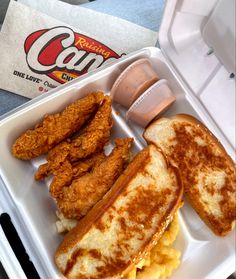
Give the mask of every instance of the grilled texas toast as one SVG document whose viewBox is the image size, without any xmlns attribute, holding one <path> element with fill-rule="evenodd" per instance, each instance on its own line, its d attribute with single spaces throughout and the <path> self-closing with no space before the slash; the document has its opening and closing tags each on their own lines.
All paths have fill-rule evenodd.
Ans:
<svg viewBox="0 0 236 279">
<path fill-rule="evenodd" d="M 167 165 L 164 157 L 157 149 L 154 145 L 150 145 L 138 154 L 129 165 L 122 175 L 118 179 L 111 189 L 104 197 L 73 230 L 67 234 L 57 250 L 55 254 L 55 262 L 63 274 L 69 278 L 85 279 L 108 279 L 121 278 L 132 269 L 157 242 L 172 219 L 181 202 L 183 189 L 179 178 L 175 171 L 171 166 Z"/>
<path fill-rule="evenodd" d="M 227 154 L 224 148 L 205 126 L 193 117 L 188 115 L 177 115 L 169 119 L 162 118 L 152 123 L 145 131 L 144 136 L 148 143 L 153 143 L 161 149 L 168 158 L 172 165 L 176 166 L 179 170 L 185 192 L 190 202 L 200 216 L 205 222 L 217 235 L 224 236 L 233 229 L 236 212 L 236 185 L 235 166 L 233 161 Z"/>
</svg>

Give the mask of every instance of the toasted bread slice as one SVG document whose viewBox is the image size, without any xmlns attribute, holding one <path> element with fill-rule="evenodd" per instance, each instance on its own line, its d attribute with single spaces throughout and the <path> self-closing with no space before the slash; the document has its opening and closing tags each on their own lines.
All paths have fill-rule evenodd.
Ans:
<svg viewBox="0 0 236 279">
<path fill-rule="evenodd" d="M 55 261 L 58 267 L 65 276 L 69 278 L 86 279 L 108 279 L 121 278 L 127 274 L 145 255 L 157 242 L 168 225 L 171 221 L 182 200 L 183 187 L 176 171 L 171 166 L 167 165 L 165 158 L 154 145 L 150 145 L 138 154 L 129 165 L 122 175 L 118 179 L 111 189 L 104 197 L 80 222 L 74 229 L 67 234 L 57 250 L 55 254 Z"/>
<path fill-rule="evenodd" d="M 153 143 L 161 149 L 167 157 L 171 163 L 179 169 L 185 192 L 191 204 L 196 211 L 205 222 L 213 231 L 217 235 L 223 236 L 230 232 L 233 228 L 236 215 L 236 183 L 235 166 L 233 161 L 227 154 L 224 148 L 211 132 L 200 122 L 193 117 L 188 115 L 177 115 L 169 119 L 163 118 L 159 119 L 151 124 L 144 133 L 144 137 L 148 143 Z"/>
</svg>

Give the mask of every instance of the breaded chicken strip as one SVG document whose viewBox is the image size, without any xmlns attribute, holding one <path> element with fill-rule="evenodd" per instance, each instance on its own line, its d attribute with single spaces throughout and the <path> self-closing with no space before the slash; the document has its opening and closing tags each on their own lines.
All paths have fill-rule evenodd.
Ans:
<svg viewBox="0 0 236 279">
<path fill-rule="evenodd" d="M 73 170 L 73 177 L 77 177 L 76 178 L 80 177 L 85 174 L 85 173 L 90 171 L 95 167 L 101 164 L 102 162 L 106 157 L 106 155 L 102 152 L 92 154 L 91 156 L 81 160 L 77 162 L 73 162 L 72 164 Z"/>
<path fill-rule="evenodd" d="M 104 146 L 109 140 L 112 124 L 112 114 L 111 101 L 112 103 L 111 97 L 105 95 L 105 100 L 101 106 L 98 110 L 94 118 L 91 122 L 85 129 L 82 135 L 73 141 L 70 147 L 70 151 L 69 156 L 71 161 L 75 161 L 79 158 L 85 158 L 91 154 L 95 152 L 102 150 Z"/>
<path fill-rule="evenodd" d="M 24 160 L 28 160 L 38 156 L 46 153 L 52 148 L 59 143 L 80 129 L 83 124 L 89 119 L 90 119 L 98 108 L 98 107 L 104 99 L 104 95 L 101 91 L 96 93 L 92 93 L 85 97 L 76 101 L 65 108 L 65 110 L 60 113 L 58 113 L 51 115 L 45 116 L 43 120 L 40 124 L 36 125 L 34 129 L 27 131 L 17 139 L 13 145 L 12 150 L 13 155 L 18 158 Z"/>
<path fill-rule="evenodd" d="M 83 133 L 72 141 L 65 141 L 61 143 L 49 151 L 47 161 L 49 161 L 45 164 L 41 165 L 35 175 L 35 180 L 40 180 L 52 173 L 62 165 L 65 160 L 69 160 L 71 162 L 76 161 L 82 158 L 85 158 L 96 152 L 100 152 L 104 146 L 109 140 L 112 125 L 111 104 L 111 97 L 105 96 L 102 104 L 98 110 L 95 116 L 89 124 L 85 129 Z"/>
<path fill-rule="evenodd" d="M 85 173 L 90 171 L 95 167 L 101 164 L 104 159 L 106 158 L 105 154 L 103 152 L 99 153 L 96 153 L 89 157 L 90 158 L 83 159 L 78 162 L 72 163 L 67 159 L 64 161 L 58 169 L 54 170 L 53 174 L 54 176 L 52 182 L 50 186 L 50 190 L 52 197 L 56 198 L 60 196 L 62 188 L 66 186 L 70 185 L 73 179 L 78 178 L 85 174 Z"/>
<path fill-rule="evenodd" d="M 112 186 L 116 180 L 123 171 L 126 165 L 130 159 L 130 153 L 129 151 L 133 141 L 133 139 L 129 138 L 123 139 L 116 139 L 116 146 L 108 157 L 99 165 L 94 167 L 92 171 L 77 179 L 74 179 L 71 184 L 66 187 L 63 187 L 61 192 L 56 199 L 59 208 L 66 218 L 72 218 L 79 219 L 85 215 L 106 193 Z"/>
</svg>

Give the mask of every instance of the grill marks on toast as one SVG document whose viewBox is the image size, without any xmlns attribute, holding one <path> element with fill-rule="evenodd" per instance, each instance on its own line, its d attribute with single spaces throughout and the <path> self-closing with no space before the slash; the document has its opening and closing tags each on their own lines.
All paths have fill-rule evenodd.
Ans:
<svg viewBox="0 0 236 279">
<path fill-rule="evenodd" d="M 236 203 L 235 199 L 236 191 L 236 182 L 235 167 L 233 162 L 217 139 L 212 135 L 208 129 L 195 119 L 189 116 L 178 115 L 170 119 L 162 118 L 151 124 L 147 129 L 144 134 L 146 140 L 155 144 L 164 152 L 172 164 L 178 168 L 183 182 L 184 190 L 193 206 L 200 216 L 213 231 L 218 235 L 224 235 L 231 231 L 236 217 Z"/>
<path fill-rule="evenodd" d="M 104 278 L 119 278 L 131 269 L 135 264 L 139 262 L 158 240 L 169 223 L 180 204 L 182 196 L 182 186 L 178 177 L 173 168 L 167 165 L 165 159 L 155 146 L 151 145 L 138 154 L 103 199 L 97 204 L 79 224 L 78 226 L 67 235 L 58 249 L 55 256 L 56 263 L 62 272 L 69 278 L 76 278 L 81 279 L 88 278 L 93 279 Z"/>
</svg>

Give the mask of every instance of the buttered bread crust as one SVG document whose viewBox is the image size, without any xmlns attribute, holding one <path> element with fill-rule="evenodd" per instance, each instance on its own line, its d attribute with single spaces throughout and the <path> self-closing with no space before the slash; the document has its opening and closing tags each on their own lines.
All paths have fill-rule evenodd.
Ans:
<svg viewBox="0 0 236 279">
<path fill-rule="evenodd" d="M 154 145 L 150 145 L 137 155 L 104 198 L 94 207 L 76 227 L 67 234 L 55 254 L 55 261 L 60 270 L 66 277 L 71 278 L 85 279 L 108 278 L 112 279 L 124 276 L 138 264 L 157 242 L 169 224 L 180 205 L 182 198 L 183 189 L 179 178 L 175 171 L 176 170 L 167 164 L 165 158 Z"/>
<path fill-rule="evenodd" d="M 200 216 L 216 235 L 224 236 L 233 229 L 236 216 L 236 181 L 235 166 L 233 161 L 227 154 L 224 148 L 210 131 L 200 122 L 191 116 L 187 115 L 177 115 L 171 118 L 161 118 L 151 124 L 145 131 L 144 136 L 148 143 L 153 143 L 161 149 L 171 163 L 179 169 L 185 192 L 190 202 Z"/>
</svg>

